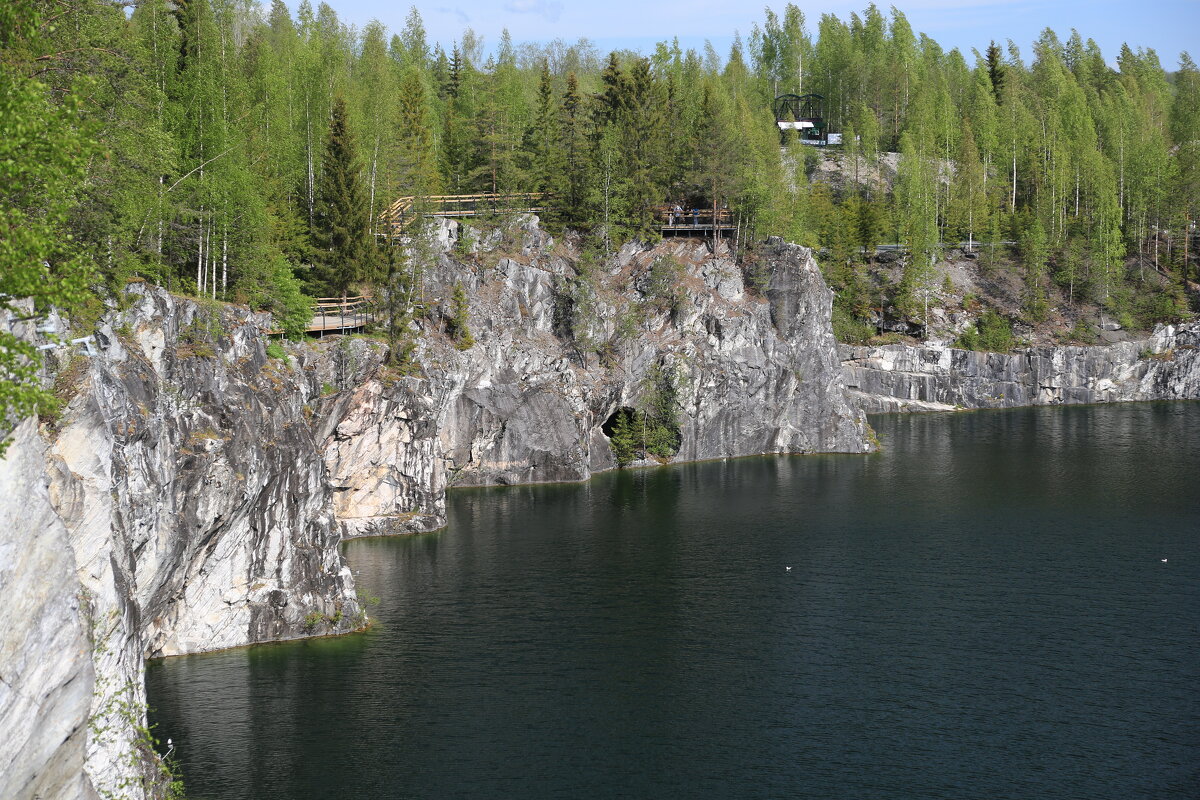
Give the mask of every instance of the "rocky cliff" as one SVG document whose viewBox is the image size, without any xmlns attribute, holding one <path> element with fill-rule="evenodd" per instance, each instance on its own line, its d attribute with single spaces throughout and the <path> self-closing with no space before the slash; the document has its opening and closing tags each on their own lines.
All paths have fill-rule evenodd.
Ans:
<svg viewBox="0 0 1200 800">
<path fill-rule="evenodd" d="M 588 266 L 575 244 L 556 242 L 525 216 L 505 228 L 472 238 L 447 221 L 424 240 L 426 314 L 413 326 L 418 345 L 414 364 L 402 372 L 385 365 L 386 345 L 370 338 L 344 337 L 267 347 L 270 318 L 228 305 L 184 299 L 136 282 L 95 328 L 93 344 L 50 350 L 46 379 L 66 402 L 58 419 L 22 423 L 0 468 L 0 595 L 12 612 L 0 640 L 0 722 L 17 733 L 0 741 L 0 797 L 148 797 L 161 795 L 163 776 L 144 733 L 144 659 L 349 630 L 365 621 L 337 545 L 346 536 L 431 530 L 445 524 L 445 492 L 448 486 L 582 480 L 615 464 L 604 426 L 617 409 L 643 405 L 651 376 L 666 376 L 676 392 L 681 443 L 675 461 L 777 452 L 870 450 L 864 417 L 846 403 L 830 325 L 831 296 L 807 250 L 774 241 L 759 255 L 756 292 L 723 247 L 691 241 L 627 247 Z M 461 282 L 471 299 L 468 320 L 477 344 L 461 351 L 445 336 L 452 288 Z M 53 318 L 38 331 L 22 322 L 21 336 L 48 345 L 47 328 L 72 337 Z"/>
<path fill-rule="evenodd" d="M 91 354 L 67 347 L 52 354 L 56 389 L 67 401 L 59 419 L 44 426 L 40 439 L 26 422 L 0 472 L 14 525 L 4 525 L 4 558 L 3 595 L 31 605 L 32 619 L 56 620 L 56 632 L 39 622 L 4 651 L 5 672 L 15 672 L 13 695 L 0 699 L 0 714 L 21 713 L 21 701 L 41 704 L 31 740 L 56 740 L 62 727 L 70 733 L 43 762 L 19 753 L 12 760 L 34 776 L 26 782 L 5 767 L 2 796 L 37 797 L 46 778 L 64 770 L 77 787 L 90 782 L 102 796 L 143 797 L 161 783 L 157 762 L 140 728 L 144 723 L 143 663 L 146 658 L 353 629 L 361 620 L 350 574 L 340 557 L 325 468 L 309 424 L 311 385 L 298 369 L 266 355 L 263 333 L 270 319 L 234 308 L 179 300 L 160 290 L 133 284 L 127 294 L 128 309 L 112 313 L 97 327 Z M 85 752 L 85 770 L 56 767 L 75 762 Z M 64 786 L 58 797 L 79 794 Z"/>
<path fill-rule="evenodd" d="M 958 350 L 950 347 L 893 345 L 873 347 L 839 346 L 848 398 L 867 412 L 922 411 L 1170 399 L 1200 399 L 1200 322 L 1181 326 L 1161 326 L 1147 339 L 1103 346 L 1030 347 L 1007 354 Z"/>
<path fill-rule="evenodd" d="M 75 575 L 75 563 L 66 528 L 51 506 L 45 469 L 45 444 L 37 435 L 33 419 L 17 427 L 0 472 L 0 583 L 5 603 L 5 622 L 0 628 L 0 745 L 0 794 L 6 797 L 95 797 L 90 780 L 84 770 L 88 731 L 87 724 L 95 683 L 85 596 Z"/>
<path fill-rule="evenodd" d="M 321 430 L 337 514 L 346 536 L 428 530 L 444 524 L 444 490 L 449 486 L 578 481 L 615 466 L 604 425 L 618 409 L 643 406 L 651 375 L 668 375 L 677 393 L 681 443 L 674 460 L 694 460 L 779 452 L 864 452 L 870 449 L 865 421 L 845 400 L 830 324 L 832 298 L 808 249 L 773 241 L 757 256 L 764 284 L 758 293 L 747 290 L 743 270 L 723 247 L 693 240 L 665 241 L 653 247 L 629 246 L 591 266 L 583 283 L 583 256 L 575 244 L 555 242 L 538 227 L 536 218 L 526 217 L 473 242 L 454 221 L 441 221 L 427 242 L 425 287 L 433 313 L 419 323 L 418 376 L 388 380 L 378 372 L 331 401 Z M 469 325 L 478 344 L 459 351 L 443 333 L 454 283 L 462 283 L 470 299 Z M 348 360 L 357 366 L 371 358 L 361 347 Z M 664 301 L 661 271 L 670 274 L 669 298 Z"/>
</svg>

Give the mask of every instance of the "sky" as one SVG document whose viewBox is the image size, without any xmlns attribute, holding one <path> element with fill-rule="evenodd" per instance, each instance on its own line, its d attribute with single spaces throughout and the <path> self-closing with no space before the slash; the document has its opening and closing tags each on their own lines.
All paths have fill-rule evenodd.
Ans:
<svg viewBox="0 0 1200 800">
<path fill-rule="evenodd" d="M 560 37 L 569 42 L 587 36 L 602 52 L 622 48 L 651 52 L 656 42 L 678 36 L 682 46 L 700 49 L 707 38 L 724 57 L 737 30 L 745 37 L 755 22 L 761 23 L 764 4 L 722 0 L 423 0 L 327 0 L 343 22 L 360 26 L 376 18 L 393 31 L 401 30 L 410 7 L 416 5 L 424 21 L 430 41 L 441 42 L 447 50 L 467 26 L 484 37 L 486 50 L 491 50 L 506 26 L 515 41 L 547 41 Z M 1200 0 L 896 0 L 895 4 L 907 17 L 914 30 L 928 34 L 947 50 L 957 46 L 970 61 L 972 48 L 983 51 L 991 40 L 1012 40 L 1029 56 L 1032 43 L 1046 26 L 1055 29 L 1064 40 L 1075 27 L 1085 39 L 1095 38 L 1107 60 L 1113 63 L 1122 43 L 1156 49 L 1165 68 L 1175 70 L 1180 51 L 1187 50 L 1200 61 Z M 868 0 L 821 0 L 798 3 L 812 35 L 822 14 L 831 13 L 847 20 L 851 11 L 862 11 Z M 771 2 L 771 7 L 781 14 L 786 2 Z M 878 6 L 885 10 L 893 3 L 883 0 Z M 300 0 L 286 0 L 294 11 Z"/>
</svg>

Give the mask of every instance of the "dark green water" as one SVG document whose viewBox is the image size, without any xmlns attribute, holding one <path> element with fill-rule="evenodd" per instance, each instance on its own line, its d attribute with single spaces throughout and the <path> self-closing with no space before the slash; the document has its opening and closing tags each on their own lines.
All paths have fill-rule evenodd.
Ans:
<svg viewBox="0 0 1200 800">
<path fill-rule="evenodd" d="M 419 537 L 351 542 L 345 551 L 362 587 L 380 597 L 377 627 L 366 635 L 181 658 L 151 665 L 146 678 L 160 737 L 175 740 L 192 798 L 1022 798 L 1195 798 L 1200 796 L 1200 403 L 1177 403 L 882 418 L 873 421 L 887 450 L 874 456 L 756 458 L 601 476 L 584 485 L 452 492 L 449 530 Z"/>
</svg>

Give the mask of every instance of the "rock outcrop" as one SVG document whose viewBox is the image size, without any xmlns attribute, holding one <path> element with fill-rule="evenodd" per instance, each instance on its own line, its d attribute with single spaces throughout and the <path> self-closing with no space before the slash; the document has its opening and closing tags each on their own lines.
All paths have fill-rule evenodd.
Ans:
<svg viewBox="0 0 1200 800">
<path fill-rule="evenodd" d="M 86 736 L 86 769 L 71 771 L 71 781 L 92 784 L 101 795 L 140 798 L 162 779 L 151 745 L 143 734 L 145 700 L 142 673 L 145 658 L 350 630 L 362 621 L 349 570 L 342 560 L 324 463 L 310 427 L 315 389 L 298 365 L 267 356 L 263 334 L 270 318 L 229 307 L 207 306 L 142 285 L 128 289 L 129 308 L 110 314 L 96 330 L 92 355 L 68 348 L 55 355 L 58 388 L 75 393 L 41 440 L 21 428 L 13 451 L 0 465 L 5 502 L 20 503 L 15 525 L 4 525 L 7 552 L 22 557 L 13 573 L 4 572 L 3 594 L 38 606 L 30 611 L 66 621 L 54 639 L 43 642 L 28 633 L 16 650 L 69 649 L 36 669 L 18 671 L 17 697 L 48 697 L 65 712 L 59 715 L 45 702 L 41 739 L 58 737 L 57 726 L 67 726 L 73 736 L 60 746 L 64 760 Z M 38 796 L 35 784 L 56 773 L 50 762 L 27 791 L 5 772 L 0 784 L 4 796 Z M 56 555 L 40 577 L 25 570 L 48 546 Z M 57 670 L 74 671 L 66 699 L 56 697 Z M 21 589 L 27 579 L 42 588 L 41 594 Z M 87 700 L 80 714 L 78 693 Z"/>
<path fill-rule="evenodd" d="M 867 412 L 923 411 L 1152 400 L 1200 398 L 1200 322 L 1179 326 L 1161 326 L 1147 339 L 1102 346 L 1029 347 L 1007 354 L 958 350 L 950 347 L 893 345 L 873 347 L 839 346 L 848 397 Z"/>
<path fill-rule="evenodd" d="M 16 798 L 95 798 L 90 779 L 84 771 L 90 710 L 95 682 L 87 602 L 75 573 L 75 562 L 67 531 L 50 502 L 45 464 L 45 444 L 37 435 L 33 419 L 17 427 L 0 472 L 0 585 L 5 603 L 5 622 L 0 628 L 0 732 L 0 795 Z"/>
<path fill-rule="evenodd" d="M 643 406 L 652 381 L 669 382 L 676 397 L 680 461 L 779 452 L 865 452 L 871 448 L 864 416 L 845 401 L 830 323 L 831 297 L 808 250 L 773 240 L 760 256 L 760 291 L 748 291 L 741 268 L 721 246 L 683 240 L 651 247 L 630 245 L 584 270 L 582 253 L 545 235 L 531 216 L 472 243 L 460 240 L 457 223 L 444 222 L 432 232 L 424 285 L 429 312 L 418 323 L 416 361 L 404 371 L 388 366 L 383 342 L 349 337 L 266 346 L 271 319 L 236 307 L 185 299 L 136 283 L 95 329 L 93 347 L 53 349 L 47 378 L 67 401 L 57 421 L 22 424 L 0 469 L 0 595 L 19 620 L 0 635 L 0 723 L 20 734 L 0 741 L 0 797 L 149 797 L 164 779 L 143 726 L 145 659 L 354 629 L 365 620 L 337 545 L 345 537 L 432 530 L 445 524 L 445 490 L 453 486 L 581 480 L 616 465 L 604 427 L 618 409 Z M 466 286 L 475 345 L 460 351 L 445 334 L 453 287 Z M 47 338 L 26 324 L 25 337 L 46 344 Z"/>
<path fill-rule="evenodd" d="M 668 375 L 677 393 L 681 442 L 676 461 L 783 452 L 864 452 L 870 449 L 864 418 L 846 403 L 830 323 L 832 297 L 808 249 L 772 240 L 760 255 L 760 270 L 768 279 L 763 293 L 747 291 L 742 270 L 725 249 L 694 240 L 666 241 L 652 248 L 630 245 L 593 267 L 587 285 L 579 289 L 578 249 L 550 239 L 529 216 L 484 241 L 460 242 L 458 223 L 441 220 L 425 244 L 434 249 L 424 278 L 431 303 L 448 317 L 453 285 L 462 283 L 471 299 L 469 325 L 478 343 L 462 352 L 447 339 L 437 318 L 422 322 L 418 359 L 423 374 L 386 383 L 375 377 L 339 396 L 327 411 L 322 434 L 338 517 L 347 536 L 427 530 L 443 525 L 446 487 L 576 481 L 616 465 L 603 426 L 618 409 L 642 406 L 651 375 Z M 663 258 L 673 263 L 670 302 L 657 295 L 650 273 Z M 592 309 L 575 315 L 565 333 L 572 281 Z"/>
</svg>

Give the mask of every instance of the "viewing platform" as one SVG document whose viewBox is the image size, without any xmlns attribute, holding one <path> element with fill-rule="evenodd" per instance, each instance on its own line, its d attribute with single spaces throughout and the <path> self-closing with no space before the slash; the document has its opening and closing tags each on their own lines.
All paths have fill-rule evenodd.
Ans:
<svg viewBox="0 0 1200 800">
<path fill-rule="evenodd" d="M 686 209 L 680 212 L 673 212 L 670 206 L 660 206 L 655 212 L 663 236 L 699 236 L 703 237 L 732 235 L 736 229 L 732 212 L 726 209 Z"/>
<path fill-rule="evenodd" d="M 376 318 L 373 297 L 367 295 L 341 298 L 318 298 L 312 309 L 314 314 L 305 332 L 323 334 L 327 333 L 343 333 L 363 329 L 374 322 Z"/>
<path fill-rule="evenodd" d="M 425 197 L 406 196 L 397 199 L 380 216 L 388 231 L 379 235 L 390 238 L 398 237 L 419 217 L 469 218 L 502 214 L 527 213 L 541 214 L 549 210 L 551 197 L 543 193 L 485 193 L 466 195 L 444 195 Z M 672 211 L 673 206 L 666 204 L 655 207 L 654 214 L 663 235 L 678 236 L 706 236 L 731 235 L 736 229 L 732 212 L 726 209 L 699 208 L 682 210 L 677 213 Z"/>
<path fill-rule="evenodd" d="M 517 213 L 542 213 L 546 210 L 544 202 L 546 196 L 541 193 L 485 193 L 466 195 L 446 195 L 423 197 L 400 197 L 379 216 L 388 225 L 391 236 L 398 236 L 416 219 L 423 216 L 462 218 Z"/>
</svg>

